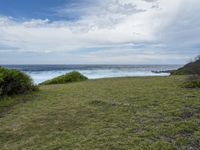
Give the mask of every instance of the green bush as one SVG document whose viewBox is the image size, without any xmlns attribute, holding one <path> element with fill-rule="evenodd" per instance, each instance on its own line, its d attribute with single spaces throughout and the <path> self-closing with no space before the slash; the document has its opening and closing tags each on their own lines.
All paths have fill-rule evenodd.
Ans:
<svg viewBox="0 0 200 150">
<path fill-rule="evenodd" d="M 41 83 L 41 85 L 57 84 L 61 84 L 75 82 L 84 81 L 88 79 L 88 78 L 83 75 L 80 73 L 76 71 L 75 71 L 68 73 L 64 75 L 59 76 L 50 80 L 44 81 L 46 82 Z"/>
<path fill-rule="evenodd" d="M 21 94 L 26 92 L 29 91 L 37 90 L 37 87 L 33 85 L 32 79 L 27 75 L 17 70 L 8 69 L 6 68 L 0 67 L 0 96 L 12 95 L 17 94 Z"/>
<path fill-rule="evenodd" d="M 193 75 L 189 76 L 183 84 L 183 87 L 188 88 L 200 88 L 200 76 L 198 75 Z"/>
</svg>

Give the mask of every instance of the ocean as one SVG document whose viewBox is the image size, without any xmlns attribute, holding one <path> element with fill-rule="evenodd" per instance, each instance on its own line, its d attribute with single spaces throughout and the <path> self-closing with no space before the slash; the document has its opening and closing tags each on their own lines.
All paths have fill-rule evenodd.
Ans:
<svg viewBox="0 0 200 150">
<path fill-rule="evenodd" d="M 123 77 L 144 76 L 167 76 L 170 74 L 168 73 L 154 73 L 157 72 L 162 71 L 173 70 L 178 68 L 182 65 L 1 65 L 8 68 L 17 69 L 22 71 L 31 76 L 35 84 L 37 84 L 60 75 L 70 72 L 75 70 L 80 72 L 84 75 L 88 77 L 90 79 L 104 78 L 115 77 Z"/>
</svg>

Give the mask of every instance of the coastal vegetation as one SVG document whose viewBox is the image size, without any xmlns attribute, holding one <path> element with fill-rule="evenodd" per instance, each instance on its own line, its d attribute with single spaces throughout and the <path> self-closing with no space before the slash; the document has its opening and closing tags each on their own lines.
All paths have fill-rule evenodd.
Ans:
<svg viewBox="0 0 200 150">
<path fill-rule="evenodd" d="M 195 75 L 200 75 L 200 56 L 197 56 L 199 57 L 195 57 L 197 58 L 193 61 L 180 68 L 176 70 L 171 72 L 172 75 L 192 75 L 190 74 Z"/>
<path fill-rule="evenodd" d="M 13 95 L 20 94 L 24 93 L 28 91 L 32 91 L 37 89 L 37 87 L 33 85 L 32 79 L 27 75 L 17 70 L 8 69 L 6 68 L 0 67 L 0 97 L 6 96 L 10 96 Z"/>
<path fill-rule="evenodd" d="M 186 79 L 183 84 L 183 87 L 188 88 L 200 88 L 200 56 L 197 56 L 195 60 L 176 70 L 171 72 L 172 75 L 187 75 Z"/>
<path fill-rule="evenodd" d="M 59 76 L 50 80 L 48 80 L 40 84 L 43 85 L 58 84 L 70 83 L 74 82 L 78 82 L 87 80 L 88 78 L 83 75 L 80 73 L 76 71 L 73 71 L 64 75 Z"/>
<path fill-rule="evenodd" d="M 103 150 L 120 149 L 139 149 L 143 150 L 148 149 L 156 150 L 185 149 L 198 149 L 200 146 L 200 94 L 199 89 L 194 88 L 190 89 L 180 87 L 185 79 L 185 76 L 170 76 L 168 77 L 157 77 L 115 78 L 92 80 L 65 84 L 45 85 L 41 85 L 39 91 L 16 96 L 8 98 L 12 101 L 19 102 L 9 107 L 0 107 L 0 149 L 4 150 L 29 149 L 47 149 L 51 150 L 66 149 L 78 149 L 82 150 L 89 149 Z"/>
</svg>

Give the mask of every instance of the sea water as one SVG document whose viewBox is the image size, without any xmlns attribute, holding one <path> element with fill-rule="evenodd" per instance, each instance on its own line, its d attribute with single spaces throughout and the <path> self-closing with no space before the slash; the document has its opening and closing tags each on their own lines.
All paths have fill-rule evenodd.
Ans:
<svg viewBox="0 0 200 150">
<path fill-rule="evenodd" d="M 160 71 L 174 70 L 180 67 L 182 65 L 2 65 L 5 67 L 21 70 L 31 76 L 35 84 L 37 84 L 49 79 L 51 79 L 57 76 L 73 71 L 78 71 L 89 78 L 90 79 L 104 78 L 115 77 L 123 77 L 144 76 L 167 76 L 170 74 L 162 72 L 158 73 Z"/>
</svg>

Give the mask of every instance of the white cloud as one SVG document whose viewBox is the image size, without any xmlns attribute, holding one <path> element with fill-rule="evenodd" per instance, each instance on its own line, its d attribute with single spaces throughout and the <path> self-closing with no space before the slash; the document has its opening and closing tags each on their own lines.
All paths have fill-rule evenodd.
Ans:
<svg viewBox="0 0 200 150">
<path fill-rule="evenodd" d="M 81 5 L 82 7 L 75 3 L 69 6 L 65 6 L 56 11 L 56 13 L 63 16 L 71 14 L 74 15 L 78 15 L 78 19 L 74 21 L 51 21 L 47 19 L 34 19 L 23 21 L 17 21 L 10 17 L 4 17 L 0 16 L 0 44 L 11 48 L 15 48 L 15 51 L 37 52 L 41 53 L 46 52 L 55 52 L 57 51 L 70 52 L 78 50 L 90 48 L 96 48 L 105 47 L 104 53 L 109 53 L 109 47 L 112 47 L 116 49 L 120 47 L 122 51 L 127 48 L 131 53 L 134 49 L 139 52 L 145 48 L 147 55 L 151 56 L 148 52 L 152 45 L 156 50 L 161 49 L 172 50 L 180 48 L 182 43 L 185 47 L 192 49 L 194 45 L 198 45 L 200 30 L 199 28 L 200 24 L 200 15 L 197 14 L 200 7 L 200 2 L 196 0 L 146 0 L 98 0 L 88 5 Z M 137 44 L 140 43 L 144 43 L 143 48 L 139 48 L 135 49 L 131 44 Z M 159 59 L 160 55 L 153 54 L 151 58 L 158 57 Z M 149 56 L 139 55 L 138 58 L 145 58 Z M 121 57 L 116 54 L 111 53 L 116 56 L 109 55 L 111 57 Z M 130 56 L 126 56 L 120 58 L 124 60 Z M 175 50 L 181 53 L 181 50 Z M 95 50 L 94 53 L 99 54 Z M 98 59 L 97 55 L 94 59 Z"/>
<path fill-rule="evenodd" d="M 40 19 L 32 19 L 32 20 L 24 22 L 23 23 L 24 26 L 27 27 L 35 27 L 44 25 L 48 24 L 49 20 L 47 19 L 44 20 Z"/>
</svg>

